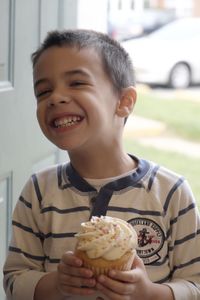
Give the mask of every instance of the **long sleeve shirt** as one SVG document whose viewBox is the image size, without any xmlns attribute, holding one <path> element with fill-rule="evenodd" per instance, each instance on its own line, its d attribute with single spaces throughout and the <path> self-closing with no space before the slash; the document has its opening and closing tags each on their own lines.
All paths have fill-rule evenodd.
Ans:
<svg viewBox="0 0 200 300">
<path fill-rule="evenodd" d="M 200 218 L 191 189 L 184 178 L 168 170 L 149 161 L 138 159 L 138 167 L 130 174 L 107 183 L 98 190 L 79 175 L 70 163 L 53 166 L 49 168 L 31 176 L 24 187 L 15 208 L 13 215 L 12 227 L 13 231 L 8 254 L 4 267 L 4 286 L 8 300 L 33 300 L 35 287 L 42 276 L 48 272 L 55 271 L 63 253 L 69 250 L 74 250 L 76 241 L 74 235 L 80 230 L 80 223 L 89 220 L 92 215 L 107 215 L 124 219 L 132 225 L 138 234 L 138 247 L 137 252 L 144 262 L 149 277 L 152 282 L 169 285 L 173 291 L 176 300 L 200 300 Z M 83 297 L 72 297 L 68 299 L 87 299 Z M 96 299 L 96 295 L 86 298 L 89 299 Z"/>
</svg>

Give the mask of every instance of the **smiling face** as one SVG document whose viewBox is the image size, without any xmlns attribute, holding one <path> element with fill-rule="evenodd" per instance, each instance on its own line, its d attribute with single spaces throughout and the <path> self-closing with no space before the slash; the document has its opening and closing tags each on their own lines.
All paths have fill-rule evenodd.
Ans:
<svg viewBox="0 0 200 300">
<path fill-rule="evenodd" d="M 110 141 L 116 137 L 117 130 L 116 125 L 116 109 L 118 101 L 117 94 L 103 68 L 101 59 L 97 53 L 91 48 L 86 48 L 79 50 L 73 47 L 58 47 L 54 46 L 49 48 L 42 53 L 34 67 L 34 87 L 37 100 L 37 116 L 39 124 L 45 136 L 52 142 L 60 148 L 66 150 L 71 151 L 79 149 L 86 150 L 105 145 L 106 141 Z"/>
</svg>

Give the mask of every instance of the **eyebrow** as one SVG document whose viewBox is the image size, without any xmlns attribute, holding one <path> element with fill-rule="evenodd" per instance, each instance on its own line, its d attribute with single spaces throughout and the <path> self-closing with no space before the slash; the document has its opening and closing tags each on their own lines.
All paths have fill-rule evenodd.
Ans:
<svg viewBox="0 0 200 300">
<path fill-rule="evenodd" d="M 75 69 L 73 70 L 64 72 L 62 76 L 65 77 L 69 77 L 75 75 L 81 75 L 88 78 L 90 77 L 89 73 L 85 71 L 82 69 Z M 48 78 L 41 78 L 37 80 L 34 83 L 34 90 L 35 90 L 37 86 L 43 83 L 48 83 L 49 79 L 48 81 Z"/>
</svg>

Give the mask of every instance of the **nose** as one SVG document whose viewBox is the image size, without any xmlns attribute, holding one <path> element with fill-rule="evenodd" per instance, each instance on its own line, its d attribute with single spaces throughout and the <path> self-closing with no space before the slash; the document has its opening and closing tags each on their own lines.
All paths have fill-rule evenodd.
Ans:
<svg viewBox="0 0 200 300">
<path fill-rule="evenodd" d="M 72 99 L 68 96 L 60 94 L 62 93 L 55 92 L 52 94 L 51 95 L 48 100 L 48 107 L 51 107 L 62 104 L 68 104 L 71 100 Z"/>
</svg>

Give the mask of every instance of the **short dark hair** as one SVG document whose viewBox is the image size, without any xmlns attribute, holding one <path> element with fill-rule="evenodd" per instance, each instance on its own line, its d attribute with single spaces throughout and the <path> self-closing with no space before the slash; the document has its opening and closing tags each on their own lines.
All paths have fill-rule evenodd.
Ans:
<svg viewBox="0 0 200 300">
<path fill-rule="evenodd" d="M 33 66 L 36 64 L 41 54 L 47 49 L 54 46 L 63 47 L 65 46 L 70 47 L 77 47 L 78 49 L 87 48 L 92 48 L 96 50 L 99 54 L 101 56 L 104 69 L 110 78 L 113 85 L 116 91 L 119 92 L 124 88 L 135 85 L 135 81 L 134 70 L 131 60 L 128 54 L 118 41 L 112 39 L 106 34 L 97 31 L 80 29 L 76 29 L 74 30 L 69 30 L 59 31 L 55 30 L 48 33 L 45 39 L 38 49 L 38 50 L 33 53 L 31 57 Z"/>
</svg>

